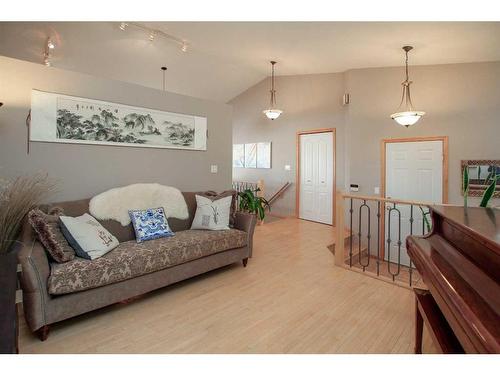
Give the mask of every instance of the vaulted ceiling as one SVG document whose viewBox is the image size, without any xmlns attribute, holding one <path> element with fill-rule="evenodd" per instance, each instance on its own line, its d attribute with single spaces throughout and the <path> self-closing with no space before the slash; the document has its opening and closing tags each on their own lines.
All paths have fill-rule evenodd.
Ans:
<svg viewBox="0 0 500 375">
<path fill-rule="evenodd" d="M 117 22 L 34 22 L 30 23 L 2 22 L 0 26 L 0 54 L 39 63 L 43 62 L 42 52 L 47 36 L 53 38 L 57 45 L 52 58 L 53 66 L 159 89 L 163 88 L 161 66 L 167 66 L 167 91 L 226 102 L 269 75 L 271 58 L 277 60 L 276 75 L 286 75 L 340 72 L 351 69 L 403 65 L 402 45 L 410 44 L 416 48 L 411 53 L 411 64 L 420 65 L 500 60 L 500 23 L 496 22 L 307 22 L 171 22 L 141 23 L 141 25 L 163 31 L 189 43 L 188 52 L 182 52 L 176 43 L 160 38 L 150 42 L 146 32 L 130 27 L 122 31 Z"/>
</svg>

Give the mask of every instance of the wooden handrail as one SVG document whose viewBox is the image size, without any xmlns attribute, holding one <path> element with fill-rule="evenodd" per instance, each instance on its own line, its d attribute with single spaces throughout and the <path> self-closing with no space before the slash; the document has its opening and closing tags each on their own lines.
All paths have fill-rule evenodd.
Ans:
<svg viewBox="0 0 500 375">
<path fill-rule="evenodd" d="M 429 206 L 433 205 L 450 206 L 456 206 L 458 205 L 450 204 L 418 201 L 406 200 L 386 198 L 374 196 L 355 195 L 351 194 L 344 194 L 340 193 L 342 198 L 350 198 L 371 201 L 376 201 L 392 203 L 419 206 Z"/>
<path fill-rule="evenodd" d="M 268 200 L 269 204 L 272 204 L 278 197 L 282 195 L 287 188 L 291 186 L 291 184 L 290 182 L 286 182 L 272 197 Z"/>
</svg>

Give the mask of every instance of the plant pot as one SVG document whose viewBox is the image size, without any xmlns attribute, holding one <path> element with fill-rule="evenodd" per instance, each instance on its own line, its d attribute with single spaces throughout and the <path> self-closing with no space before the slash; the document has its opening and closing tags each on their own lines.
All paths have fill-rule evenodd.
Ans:
<svg viewBox="0 0 500 375">
<path fill-rule="evenodd" d="M 0 353 L 7 354 L 16 353 L 16 338 L 17 334 L 16 329 L 16 304 L 15 304 L 17 284 L 17 251 L 10 251 L 4 254 L 0 254 Z"/>
</svg>

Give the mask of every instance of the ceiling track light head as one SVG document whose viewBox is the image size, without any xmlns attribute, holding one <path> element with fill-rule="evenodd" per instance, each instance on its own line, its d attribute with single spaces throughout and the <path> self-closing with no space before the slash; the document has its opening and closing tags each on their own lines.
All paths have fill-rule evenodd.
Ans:
<svg viewBox="0 0 500 375">
<path fill-rule="evenodd" d="M 49 49 L 53 49 L 55 48 L 55 44 L 53 42 L 50 38 L 51 37 L 47 38 L 47 48 Z"/>
<path fill-rule="evenodd" d="M 181 47 L 181 51 L 183 52 L 187 52 L 188 48 L 188 44 L 185 42 L 183 42 Z"/>
<path fill-rule="evenodd" d="M 121 22 L 120 26 L 118 27 L 123 31 L 127 28 L 128 24 L 125 22 Z"/>
</svg>

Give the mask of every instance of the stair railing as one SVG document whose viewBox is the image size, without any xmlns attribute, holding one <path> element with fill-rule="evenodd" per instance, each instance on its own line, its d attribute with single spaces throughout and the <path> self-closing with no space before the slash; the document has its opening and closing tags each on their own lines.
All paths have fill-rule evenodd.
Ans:
<svg viewBox="0 0 500 375">
<path fill-rule="evenodd" d="M 270 205 L 280 197 L 284 194 L 284 193 L 291 185 L 291 183 L 290 182 L 286 182 L 285 184 L 281 186 L 278 190 L 268 201 Z"/>
<path fill-rule="evenodd" d="M 435 203 L 393 199 L 371 196 L 354 195 L 337 192 L 336 201 L 336 216 L 337 220 L 335 240 L 335 265 L 366 274 L 387 281 L 408 287 L 413 286 L 416 281 L 422 282 L 411 261 L 406 254 L 405 242 L 407 235 L 425 235 L 431 231 L 432 225 L 428 207 Z"/>
</svg>

